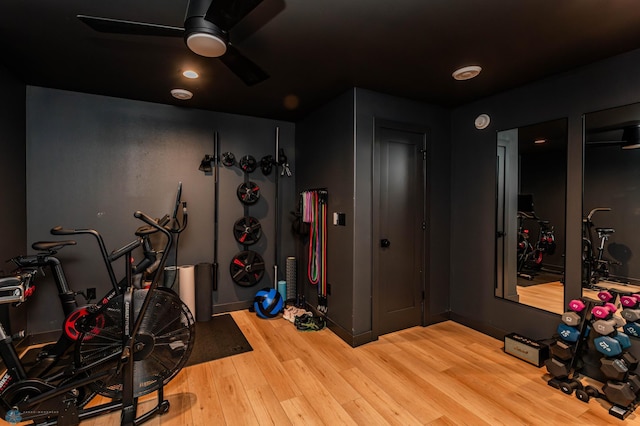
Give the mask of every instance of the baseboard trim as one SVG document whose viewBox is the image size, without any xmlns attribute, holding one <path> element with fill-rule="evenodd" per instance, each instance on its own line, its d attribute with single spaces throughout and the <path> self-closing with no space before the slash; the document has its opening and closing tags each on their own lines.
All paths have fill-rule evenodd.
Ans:
<svg viewBox="0 0 640 426">
<path fill-rule="evenodd" d="M 503 340 L 504 336 L 510 332 L 495 327 L 489 326 L 484 323 L 453 313 L 451 313 L 451 320 L 471 328 L 485 334 L 500 340 Z"/>
</svg>

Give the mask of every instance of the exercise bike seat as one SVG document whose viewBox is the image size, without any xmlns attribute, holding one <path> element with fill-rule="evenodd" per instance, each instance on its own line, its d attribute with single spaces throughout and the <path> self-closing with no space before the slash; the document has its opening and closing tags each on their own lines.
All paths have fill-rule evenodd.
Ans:
<svg viewBox="0 0 640 426">
<path fill-rule="evenodd" d="M 35 250 L 41 251 L 56 252 L 65 246 L 72 245 L 76 245 L 76 241 L 72 240 L 67 240 L 63 241 L 40 241 L 32 243 L 32 248 Z"/>
<path fill-rule="evenodd" d="M 614 233 L 615 231 L 615 229 L 611 228 L 596 228 L 596 232 L 597 231 L 599 235 L 610 235 Z"/>
</svg>

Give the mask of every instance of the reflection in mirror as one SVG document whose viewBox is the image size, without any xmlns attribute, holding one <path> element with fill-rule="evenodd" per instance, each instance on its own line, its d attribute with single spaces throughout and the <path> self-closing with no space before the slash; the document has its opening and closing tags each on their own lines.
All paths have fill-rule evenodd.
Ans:
<svg viewBox="0 0 640 426">
<path fill-rule="evenodd" d="M 567 119 L 560 119 L 533 125 L 498 132 L 497 139 L 496 261 L 496 272 L 495 291 L 496 296 L 552 312 L 560 313 L 564 311 L 564 287 L 563 283 L 564 263 L 567 144 Z"/>
<path fill-rule="evenodd" d="M 640 116 L 640 103 L 586 114 L 584 120 L 584 164 L 582 277 L 583 295 L 595 298 L 599 290 L 606 289 L 636 293 L 640 291 L 640 260 L 637 256 L 640 252 L 640 148 Z"/>
</svg>

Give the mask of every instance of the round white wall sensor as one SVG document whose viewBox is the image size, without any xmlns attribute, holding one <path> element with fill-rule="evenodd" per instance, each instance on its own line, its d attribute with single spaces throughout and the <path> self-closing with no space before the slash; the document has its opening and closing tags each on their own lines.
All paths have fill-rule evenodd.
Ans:
<svg viewBox="0 0 640 426">
<path fill-rule="evenodd" d="M 192 98 L 193 97 L 193 93 L 185 89 L 176 88 L 171 90 L 171 93 L 174 98 L 181 100 L 188 100 Z"/>
<path fill-rule="evenodd" d="M 490 119 L 489 115 L 485 114 L 480 114 L 475 120 L 475 127 L 480 130 L 485 129 L 490 123 Z"/>
</svg>

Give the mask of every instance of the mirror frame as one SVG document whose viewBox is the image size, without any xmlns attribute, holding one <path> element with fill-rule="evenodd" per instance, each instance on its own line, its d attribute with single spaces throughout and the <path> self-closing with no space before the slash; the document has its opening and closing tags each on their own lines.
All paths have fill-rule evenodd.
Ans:
<svg viewBox="0 0 640 426">
<path fill-rule="evenodd" d="M 537 309 L 558 314 L 563 314 L 567 294 L 564 282 L 566 238 L 567 204 L 567 186 L 569 119 L 565 117 L 496 132 L 496 179 L 495 232 L 496 230 L 494 277 L 494 296 Z M 518 279 L 522 284 L 524 275 L 518 266 L 517 254 L 518 240 L 508 236 L 519 232 L 518 205 L 518 197 L 523 189 L 522 182 L 523 165 L 522 158 L 528 152 L 535 164 L 549 154 L 560 153 L 549 157 L 552 161 L 541 168 L 541 175 L 527 174 L 535 177 L 535 183 L 524 190 L 542 193 L 539 189 L 551 184 L 561 175 L 561 181 L 557 191 L 546 192 L 545 202 L 539 202 L 537 211 L 550 217 L 535 218 L 537 223 L 522 219 L 532 231 L 530 241 L 541 255 L 541 261 L 553 255 L 550 262 L 530 280 L 539 280 L 539 284 L 549 284 L 539 295 L 537 290 L 527 293 L 523 302 L 521 295 L 525 286 L 518 286 Z M 544 254 L 545 244 L 536 244 L 540 231 L 552 226 L 556 229 L 555 256 L 550 248 L 548 254 Z M 507 163 L 501 156 L 500 152 L 502 144 L 513 144 L 519 148 L 502 154 L 508 158 Z M 502 173 L 517 177 L 515 184 L 508 180 L 501 185 Z M 562 172 L 554 175 L 547 172 L 549 166 L 561 167 Z M 550 295 L 550 304 L 543 301 L 539 303 L 534 299 Z M 546 139 L 546 143 L 539 143 L 534 146 L 534 141 L 542 138 Z M 553 209 L 553 205 L 558 205 L 562 203 L 562 209 Z M 515 281 L 508 284 L 507 277 Z M 536 198 L 534 192 L 533 203 L 541 196 Z M 548 224 L 541 219 L 549 219 Z"/>
</svg>

